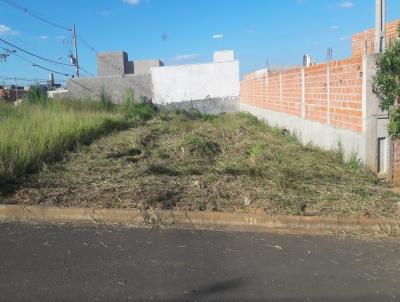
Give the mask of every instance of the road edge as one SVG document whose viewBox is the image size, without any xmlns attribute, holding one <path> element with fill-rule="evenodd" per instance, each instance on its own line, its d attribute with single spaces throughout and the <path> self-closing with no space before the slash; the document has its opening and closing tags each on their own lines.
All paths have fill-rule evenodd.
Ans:
<svg viewBox="0 0 400 302">
<path fill-rule="evenodd" d="M 233 213 L 167 210 L 160 211 L 154 210 L 143 211 L 136 209 L 107 209 L 85 208 L 68 208 L 12 205 L 0 205 L 0 221 L 11 222 L 19 221 L 43 223 L 74 223 L 118 225 L 124 225 L 134 227 L 168 227 L 200 229 L 218 229 L 249 232 L 281 232 L 309 234 L 322 233 L 377 233 L 389 233 L 400 228 L 399 222 L 387 220 L 381 221 L 364 218 L 356 219 L 352 218 L 305 216 L 274 216 L 240 213 Z"/>
</svg>

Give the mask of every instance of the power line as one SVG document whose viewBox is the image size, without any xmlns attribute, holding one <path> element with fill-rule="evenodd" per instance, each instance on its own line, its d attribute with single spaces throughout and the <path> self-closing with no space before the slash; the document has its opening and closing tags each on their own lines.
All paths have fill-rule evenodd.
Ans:
<svg viewBox="0 0 400 302">
<path fill-rule="evenodd" d="M 7 49 L 2 47 L 1 48 L 7 52 L 12 54 L 21 59 L 31 64 L 35 67 L 40 67 L 37 64 L 21 56 L 14 52 L 11 52 Z M 84 72 L 92 76 L 96 76 L 83 68 L 80 67 Z M 71 73 L 71 71 L 61 66 L 59 67 L 66 71 L 70 73 Z M 56 72 L 56 73 L 64 75 L 66 75 L 67 74 L 63 73 Z M 41 69 L 49 70 L 51 69 L 43 68 Z"/>
<path fill-rule="evenodd" d="M 32 12 L 31 10 L 24 6 L 19 4 L 12 0 L 0 0 L 0 1 L 5 3 L 43 22 L 58 28 L 72 32 L 73 32 L 73 37 L 75 40 L 75 57 L 70 57 L 76 60 L 76 64 L 69 64 L 55 61 L 35 54 L 19 47 L 11 43 L 4 40 L 5 39 L 0 39 L 4 43 L 8 44 L 8 45 L 26 53 L 30 55 L 50 63 L 72 67 L 77 67 L 77 75 L 79 78 L 79 69 L 81 69 L 87 74 L 95 77 L 95 75 L 82 68 L 79 64 L 78 66 L 77 51 L 76 40 L 78 40 L 87 47 L 91 50 L 97 54 L 98 52 L 94 47 L 84 40 L 78 37 L 74 29 L 61 25 Z M 100 60 L 113 67 L 116 71 L 122 75 L 126 72 L 105 58 L 99 57 L 99 61 Z"/>
<path fill-rule="evenodd" d="M 101 95 L 95 92 L 87 87 L 72 79 L 68 80 L 74 83 L 82 88 L 84 88 L 86 90 L 99 97 L 101 97 Z"/>
<path fill-rule="evenodd" d="M 41 69 L 46 70 L 53 73 L 63 75 L 67 77 L 71 76 L 69 75 L 71 74 L 67 74 L 56 71 L 53 70 L 42 66 L 37 64 L 34 64 L 31 66 L 36 67 L 37 67 Z"/>
<path fill-rule="evenodd" d="M 37 67 L 54 73 L 57 74 L 59 74 L 68 77 L 72 75 L 64 73 L 57 71 L 55 71 L 51 69 L 45 67 L 35 63 L 30 60 L 23 57 L 19 55 L 14 52 L 11 52 L 11 54 L 31 64 L 32 64 L 33 67 Z"/>
<path fill-rule="evenodd" d="M 14 1 L 8 0 L 0 0 L 1 1 L 31 16 L 32 17 L 37 19 L 54 27 L 64 30 L 71 31 L 71 29 L 63 25 L 61 25 L 45 18 L 35 13 L 34 13 L 26 7 L 23 6 L 19 4 Z"/>
<path fill-rule="evenodd" d="M 83 71 L 87 74 L 94 77 L 96 76 L 92 73 L 88 71 L 83 68 L 81 67 L 83 66 L 79 66 L 79 69 Z"/>
<path fill-rule="evenodd" d="M 26 62 L 30 63 L 33 66 L 37 65 L 37 64 L 18 54 L 14 51 L 10 51 L 9 49 L 2 47 L 0 48 L 4 49 L 7 52 Z M 63 66 L 59 66 L 59 68 L 68 72 L 69 73 L 71 73 L 71 70 L 68 69 Z M 61 73 L 57 72 L 59 74 L 65 75 L 65 73 Z"/>
<path fill-rule="evenodd" d="M 29 79 L 25 78 L 13 77 L 0 76 L 0 79 L 5 80 L 15 80 L 19 81 L 34 82 L 46 82 L 49 80 L 41 79 Z"/>
<path fill-rule="evenodd" d="M 12 47 L 25 53 L 40 59 L 54 64 L 62 65 L 71 67 L 75 67 L 75 65 L 59 62 L 43 57 L 26 50 L 11 43 L 6 41 L 6 40 L 0 38 L 0 41 Z M 2 0 L 0 0 L 0 1 L 4 1 Z"/>
</svg>

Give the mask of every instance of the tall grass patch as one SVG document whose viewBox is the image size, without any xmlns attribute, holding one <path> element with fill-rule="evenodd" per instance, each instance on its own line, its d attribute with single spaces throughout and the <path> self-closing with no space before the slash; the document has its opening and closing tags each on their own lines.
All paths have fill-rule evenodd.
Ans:
<svg viewBox="0 0 400 302">
<path fill-rule="evenodd" d="M 0 104 L 0 183 L 14 181 L 19 177 L 39 169 L 46 162 L 60 158 L 66 150 L 70 149 L 78 144 L 88 142 L 119 127 L 126 125 L 126 121 L 122 115 L 114 112 L 100 102 L 70 101 L 71 100 L 53 101 L 42 99 L 33 90 L 30 99 L 17 107 L 6 104 Z"/>
</svg>

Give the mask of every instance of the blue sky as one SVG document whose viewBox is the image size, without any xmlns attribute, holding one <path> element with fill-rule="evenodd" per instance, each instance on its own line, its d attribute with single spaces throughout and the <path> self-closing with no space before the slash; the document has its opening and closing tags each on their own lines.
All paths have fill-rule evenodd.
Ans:
<svg viewBox="0 0 400 302">
<path fill-rule="evenodd" d="M 264 67 L 267 60 L 273 65 L 295 65 L 301 62 L 303 53 L 309 52 L 316 61 L 324 61 L 327 47 L 333 47 L 334 60 L 351 55 L 351 34 L 374 26 L 374 14 L 375 0 L 246 0 L 37 0 L 11 0 L 38 14 L 65 26 L 75 23 L 80 36 L 100 51 L 124 50 L 128 52 L 130 59 L 148 59 L 159 58 L 167 64 L 183 64 L 197 62 L 206 62 L 211 60 L 213 51 L 223 49 L 234 49 L 241 65 L 241 74 Z M 69 32 L 47 25 L 0 0 L 0 38 L 43 56 L 56 60 L 65 61 L 71 48 Z M 9 57 L 6 63 L 0 62 L 0 76 L 31 78 L 47 78 L 47 72 L 34 67 L 16 57 Z M 95 53 L 80 43 L 79 48 L 80 64 L 90 72 L 96 73 Z M 388 10 L 388 21 L 400 18 L 400 0 L 387 0 Z M 23 56 L 50 68 L 62 71 L 59 67 L 50 65 L 25 55 Z M 213 35 L 223 35 L 223 39 L 214 39 Z M 0 46 L 6 46 L 0 42 Z"/>
</svg>

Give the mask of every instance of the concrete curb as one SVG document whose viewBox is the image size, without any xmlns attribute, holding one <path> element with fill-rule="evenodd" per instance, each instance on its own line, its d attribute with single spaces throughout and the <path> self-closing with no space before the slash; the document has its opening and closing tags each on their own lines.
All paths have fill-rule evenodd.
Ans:
<svg viewBox="0 0 400 302">
<path fill-rule="evenodd" d="M 363 218 L 358 219 L 322 217 L 288 216 L 273 216 L 249 214 L 209 212 L 161 211 L 154 210 L 145 212 L 135 209 L 105 209 L 83 208 L 63 208 L 30 206 L 0 205 L 0 221 L 27 221 L 47 223 L 92 223 L 119 224 L 140 227 L 161 226 L 183 228 L 212 229 L 220 229 L 236 231 L 263 232 L 277 232 L 316 233 L 336 233 L 381 232 L 398 228 L 399 224 L 392 221 L 380 221 Z"/>
</svg>

